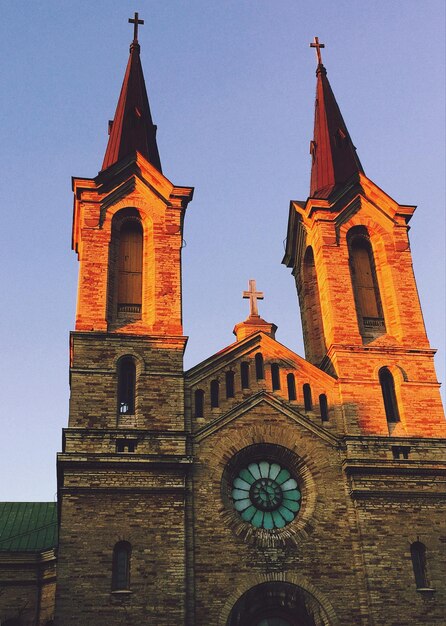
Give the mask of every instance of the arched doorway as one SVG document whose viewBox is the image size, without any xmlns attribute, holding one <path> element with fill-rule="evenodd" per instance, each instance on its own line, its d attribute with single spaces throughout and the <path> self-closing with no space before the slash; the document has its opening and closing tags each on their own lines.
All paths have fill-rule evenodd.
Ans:
<svg viewBox="0 0 446 626">
<path fill-rule="evenodd" d="M 325 616 L 325 612 L 315 598 L 305 590 L 298 586 L 290 583 L 274 581 L 260 584 L 250 589 L 242 595 L 232 608 L 226 626 L 329 626 L 329 621 Z"/>
</svg>

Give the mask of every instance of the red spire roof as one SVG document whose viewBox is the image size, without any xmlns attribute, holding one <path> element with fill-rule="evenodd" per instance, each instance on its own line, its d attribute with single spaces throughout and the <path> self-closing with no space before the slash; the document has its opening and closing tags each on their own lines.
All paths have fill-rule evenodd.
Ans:
<svg viewBox="0 0 446 626">
<path fill-rule="evenodd" d="M 135 38 L 130 47 L 130 54 L 113 122 L 111 124 L 109 139 L 102 167 L 102 171 L 132 152 L 138 151 L 157 169 L 161 172 L 161 166 L 156 139 L 156 127 L 153 123 L 140 59 L 140 47 Z"/>
<path fill-rule="evenodd" d="M 363 173 L 363 169 L 345 124 L 328 80 L 326 70 L 322 63 L 319 63 L 316 71 L 317 81 L 314 130 L 314 138 L 311 144 L 312 163 L 310 197 L 328 198 L 336 186 L 344 183 L 355 173 L 359 172 Z"/>
</svg>

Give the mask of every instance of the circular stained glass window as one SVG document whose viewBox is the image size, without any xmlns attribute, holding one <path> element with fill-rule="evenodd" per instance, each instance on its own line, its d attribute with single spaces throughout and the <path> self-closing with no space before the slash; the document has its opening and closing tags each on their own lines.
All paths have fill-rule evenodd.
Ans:
<svg viewBox="0 0 446 626">
<path fill-rule="evenodd" d="M 267 529 L 282 528 L 293 520 L 300 508 L 301 495 L 296 481 L 286 468 L 281 467 L 278 463 L 263 460 L 258 462 L 254 462 L 240 470 L 232 485 L 232 496 L 234 507 L 244 521 L 251 523 L 254 527 Z"/>
</svg>

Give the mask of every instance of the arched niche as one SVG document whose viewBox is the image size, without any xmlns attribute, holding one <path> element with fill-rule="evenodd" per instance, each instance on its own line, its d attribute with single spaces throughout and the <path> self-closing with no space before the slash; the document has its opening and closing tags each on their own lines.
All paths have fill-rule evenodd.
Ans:
<svg viewBox="0 0 446 626">
<path fill-rule="evenodd" d="M 376 270 L 373 249 L 367 229 L 363 226 L 354 226 L 347 232 L 347 240 L 349 255 L 349 261 L 351 278 L 359 329 L 364 343 L 368 343 L 386 332 L 384 317 Z"/>
<path fill-rule="evenodd" d="M 306 355 L 307 359 L 314 364 L 318 364 L 322 359 L 326 351 L 318 281 L 316 266 L 312 247 L 308 246 L 304 255 L 303 268 L 303 276 L 301 296 L 301 311 Z"/>
</svg>

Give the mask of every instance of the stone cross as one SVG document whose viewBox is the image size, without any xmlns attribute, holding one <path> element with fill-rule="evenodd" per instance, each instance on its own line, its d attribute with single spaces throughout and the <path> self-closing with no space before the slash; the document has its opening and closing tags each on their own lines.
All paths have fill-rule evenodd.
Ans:
<svg viewBox="0 0 446 626">
<path fill-rule="evenodd" d="M 319 41 L 318 37 L 314 37 L 314 42 L 310 43 L 310 47 L 316 48 L 317 57 L 319 66 L 320 65 L 322 65 L 322 59 L 320 49 L 325 47 L 325 44 L 323 44 L 319 43 Z"/>
<path fill-rule="evenodd" d="M 243 292 L 243 299 L 250 299 L 250 316 L 259 316 L 257 304 L 257 300 L 265 298 L 263 292 L 256 291 L 256 281 L 253 279 L 249 279 L 249 290 Z"/>
<path fill-rule="evenodd" d="M 134 32 L 133 41 L 136 42 L 138 41 L 138 26 L 139 24 L 143 25 L 144 24 L 144 20 L 139 20 L 138 17 L 139 16 L 138 12 L 135 12 L 134 17 L 134 19 L 130 18 L 128 20 L 129 23 L 133 23 L 134 25 Z"/>
</svg>

